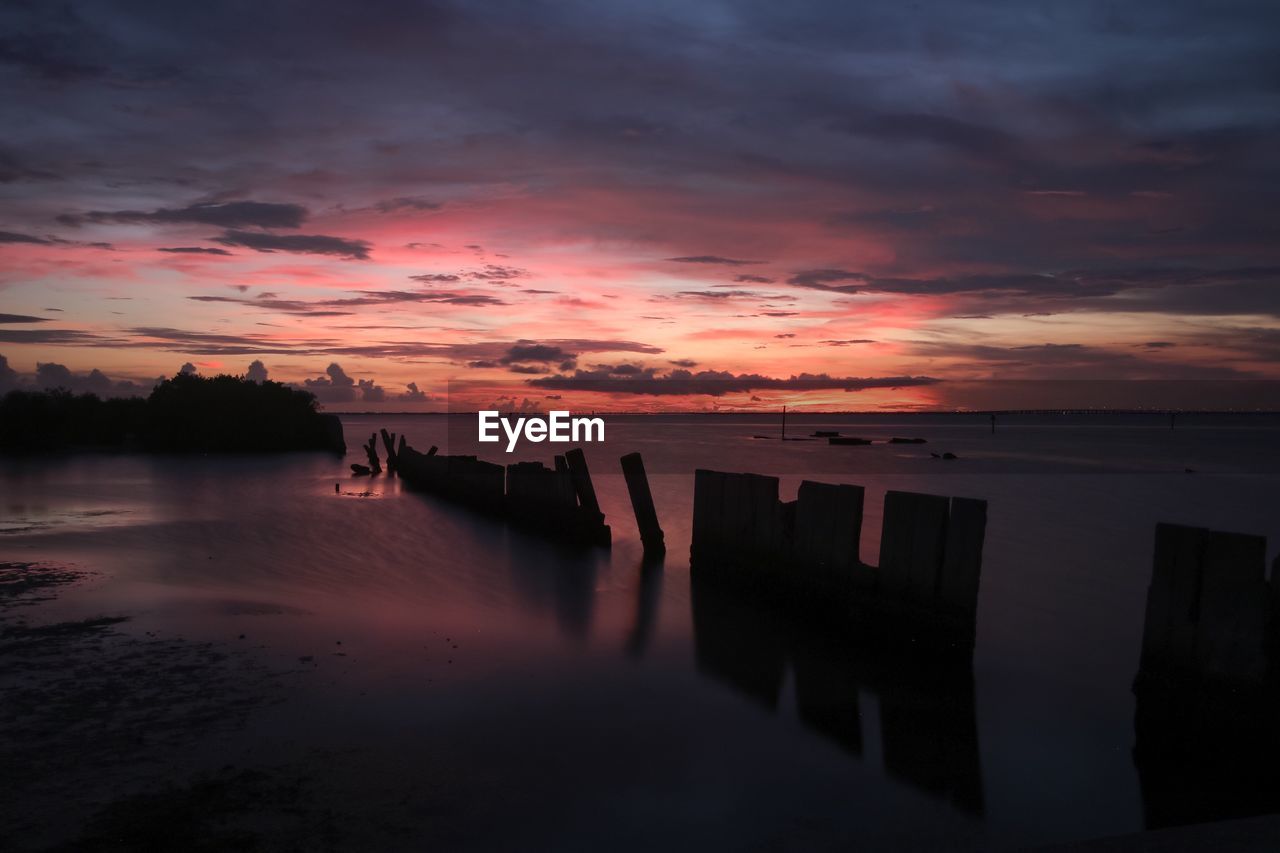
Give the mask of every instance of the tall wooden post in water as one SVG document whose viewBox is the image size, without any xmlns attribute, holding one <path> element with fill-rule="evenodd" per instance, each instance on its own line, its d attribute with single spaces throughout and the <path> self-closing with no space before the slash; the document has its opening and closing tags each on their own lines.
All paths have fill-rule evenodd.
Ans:
<svg viewBox="0 0 1280 853">
<path fill-rule="evenodd" d="M 665 545 L 664 534 L 660 526 L 641 455 L 637 452 L 622 456 L 620 460 L 644 549 L 645 558 L 659 557 L 665 553 Z"/>
</svg>

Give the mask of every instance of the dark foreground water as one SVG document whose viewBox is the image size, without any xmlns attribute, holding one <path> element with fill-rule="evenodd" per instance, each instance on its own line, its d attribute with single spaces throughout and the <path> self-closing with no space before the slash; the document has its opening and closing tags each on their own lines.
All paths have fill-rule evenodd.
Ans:
<svg viewBox="0 0 1280 853">
<path fill-rule="evenodd" d="M 1280 541 L 1280 428 L 1264 419 L 1190 419 L 1171 432 L 1163 419 L 1022 419 L 990 436 L 986 423 L 938 419 L 792 421 L 792 435 L 824 427 L 872 437 L 920 435 L 930 444 L 838 448 L 819 443 L 752 440 L 752 433 L 777 431 L 777 421 L 704 418 L 608 418 L 606 443 L 585 448 L 615 541 L 611 551 L 570 551 L 403 489 L 395 478 L 353 479 L 346 469 L 373 428 L 387 426 L 421 449 L 450 440 L 446 418 L 350 415 L 347 460 L 318 454 L 220 458 L 92 455 L 0 461 L 0 560 L 57 561 L 101 573 L 45 607 L 60 618 L 128 613 L 128 633 L 205 641 L 282 675 L 268 702 L 255 703 L 233 726 L 198 727 L 165 749 L 162 761 L 127 778 L 77 765 L 21 803 L 30 846 L 56 841 L 111 798 L 231 766 L 275 768 L 305 781 L 341 846 L 370 849 L 925 849 L 1013 848 L 1138 830 L 1170 819 L 1159 785 L 1141 785 L 1131 754 L 1134 710 L 1129 685 L 1137 663 L 1154 522 L 1169 521 L 1268 535 L 1270 561 Z M 836 648 L 767 609 L 690 582 L 688 554 L 693 467 L 778 472 L 787 499 L 803 477 L 860 483 L 868 488 L 863 558 L 875 563 L 883 492 L 891 487 L 986 498 L 989 514 L 973 675 L 935 677 L 860 649 Z M 664 566 L 645 571 L 617 456 L 643 451 L 670 550 Z M 1192 792 L 1193 819 L 1229 815 L 1219 791 Z M 525 445 L 513 458 L 551 459 L 549 447 Z M 961 455 L 954 463 L 930 458 L 945 449 Z M 164 690 L 148 699 L 164 709 Z"/>
</svg>

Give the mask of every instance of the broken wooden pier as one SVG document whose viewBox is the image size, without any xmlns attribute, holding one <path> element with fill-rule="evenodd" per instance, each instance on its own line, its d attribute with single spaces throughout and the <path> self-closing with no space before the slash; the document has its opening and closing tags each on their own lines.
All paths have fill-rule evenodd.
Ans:
<svg viewBox="0 0 1280 853">
<path fill-rule="evenodd" d="M 549 468 L 538 462 L 517 462 L 505 466 L 481 460 L 475 456 L 438 454 L 434 446 L 425 454 L 405 444 L 403 436 L 395 454 L 397 475 L 411 488 L 430 493 L 481 512 L 502 518 L 514 525 L 530 529 L 548 538 L 579 544 L 609 546 L 611 539 L 610 530 L 598 505 L 585 457 L 581 449 L 573 449 L 555 459 L 555 468 Z"/>
<path fill-rule="evenodd" d="M 1236 692 L 1259 688 L 1273 678 L 1277 665 L 1270 637 L 1277 615 L 1277 594 L 1280 590 L 1280 579 L 1273 570 L 1269 584 L 1265 567 L 1266 537 L 1169 524 L 1156 525 L 1153 570 L 1148 593 L 1138 685 L 1190 683 L 1198 690 L 1218 685 Z"/>
<path fill-rule="evenodd" d="M 1136 700 L 1134 755 L 1148 818 L 1160 822 L 1190 819 L 1185 790 L 1211 789 L 1247 809 L 1273 810 L 1275 802 L 1262 796 L 1275 790 L 1275 768 L 1280 762 L 1280 729 L 1274 724 L 1280 713 L 1280 558 L 1266 576 L 1266 537 L 1172 524 L 1156 525 L 1152 574 L 1148 590 L 1139 670 L 1132 685 Z"/>
<path fill-rule="evenodd" d="M 755 474 L 696 470 L 691 564 L 694 571 L 764 590 L 773 598 L 801 607 L 807 614 L 821 614 L 841 627 L 869 631 L 888 640 L 972 652 L 975 637 L 977 600 L 986 520 L 986 501 L 893 491 L 886 494 L 879 567 L 862 563 L 860 553 L 864 490 L 861 486 L 803 481 L 795 501 L 779 501 L 777 478 Z"/>
</svg>

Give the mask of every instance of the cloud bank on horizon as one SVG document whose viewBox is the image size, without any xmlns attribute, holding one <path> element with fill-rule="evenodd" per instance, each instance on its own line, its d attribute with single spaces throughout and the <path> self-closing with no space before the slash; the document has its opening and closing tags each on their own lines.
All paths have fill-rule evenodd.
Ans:
<svg viewBox="0 0 1280 853">
<path fill-rule="evenodd" d="M 340 407 L 429 406 L 453 379 L 522 383 L 532 395 L 605 387 L 638 408 L 830 404 L 854 391 L 873 406 L 918 404 L 938 380 L 1119 378 L 1177 380 L 1280 378 L 1280 62 L 1280 8 L 1270 3 L 869 3 L 475 3 L 143 4 L 106 1 L 66 5 L 18 1 L 0 10 L 0 79 L 6 102 L 0 149 L 0 343 L 9 385 L 67 384 L 111 393 L 146 387 L 183 360 L 206 372 L 248 373 L 251 363 Z"/>
</svg>

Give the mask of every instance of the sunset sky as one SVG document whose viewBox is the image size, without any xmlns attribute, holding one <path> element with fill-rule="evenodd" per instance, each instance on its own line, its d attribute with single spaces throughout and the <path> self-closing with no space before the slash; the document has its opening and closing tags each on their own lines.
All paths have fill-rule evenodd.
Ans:
<svg viewBox="0 0 1280 853">
<path fill-rule="evenodd" d="M 269 2 L 248 3 L 7 2 L 0 11 L 0 357 L 0 390 L 58 384 L 105 393 L 141 393 L 188 362 L 204 374 L 248 372 L 310 388 L 335 410 L 438 408 L 452 381 L 495 381 L 516 399 L 546 400 L 601 378 L 618 378 L 616 405 L 648 409 L 771 406 L 781 402 L 847 409 L 919 404 L 941 379 L 1280 379 L 1280 6 L 1274 3 L 698 2 L 421 3 Z"/>
</svg>

